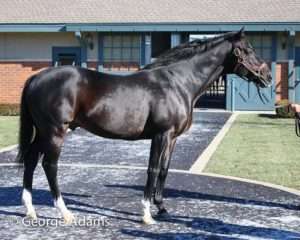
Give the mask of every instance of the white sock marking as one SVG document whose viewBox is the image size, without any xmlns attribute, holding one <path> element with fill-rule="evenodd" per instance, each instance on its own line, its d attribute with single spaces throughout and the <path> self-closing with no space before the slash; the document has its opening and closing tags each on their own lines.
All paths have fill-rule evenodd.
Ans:
<svg viewBox="0 0 300 240">
<path fill-rule="evenodd" d="M 54 204 L 58 209 L 61 213 L 63 217 L 65 222 L 68 224 L 72 224 L 75 218 L 74 217 L 74 216 L 67 208 L 62 197 L 60 195 L 55 201 L 54 199 Z"/>
<path fill-rule="evenodd" d="M 27 214 L 34 214 L 35 216 L 35 210 L 32 203 L 32 196 L 30 192 L 26 189 L 24 189 L 22 193 L 22 199 L 23 203 L 25 206 L 27 210 Z"/>
<path fill-rule="evenodd" d="M 63 198 L 60 196 L 55 200 L 54 201 L 55 208 L 56 206 L 63 215 L 68 212 L 69 212 L 69 211 L 65 205 Z"/>
<path fill-rule="evenodd" d="M 143 219 L 142 217 L 144 223 L 149 224 L 154 224 L 155 222 L 152 217 L 150 209 L 150 201 L 147 200 L 147 201 L 143 199 L 141 202 L 142 203 L 143 217 Z"/>
<path fill-rule="evenodd" d="M 143 199 L 141 202 L 142 202 L 143 211 L 143 215 L 146 216 L 147 216 L 151 215 L 150 208 L 150 201 L 147 201 Z"/>
</svg>

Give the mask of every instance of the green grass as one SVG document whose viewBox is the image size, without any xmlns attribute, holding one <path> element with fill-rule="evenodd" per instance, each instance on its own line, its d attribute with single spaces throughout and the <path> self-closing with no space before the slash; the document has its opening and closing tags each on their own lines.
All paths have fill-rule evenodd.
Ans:
<svg viewBox="0 0 300 240">
<path fill-rule="evenodd" d="M 233 176 L 268 182 L 277 184 L 293 188 L 300 190 L 300 138 L 296 137 L 294 130 L 294 119 L 285 119 L 271 118 L 268 116 L 261 116 L 253 114 L 246 115 L 239 115 L 237 119 L 217 149 L 204 171 L 207 172 Z"/>
<path fill-rule="evenodd" d="M 19 117 L 5 116 L 0 116 L 0 149 L 7 146 L 15 144 L 17 144 L 18 133 Z"/>
</svg>

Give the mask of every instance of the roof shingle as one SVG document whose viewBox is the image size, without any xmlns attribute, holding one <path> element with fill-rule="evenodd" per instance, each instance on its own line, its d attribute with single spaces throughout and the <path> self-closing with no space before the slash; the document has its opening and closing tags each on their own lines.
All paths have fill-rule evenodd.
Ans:
<svg viewBox="0 0 300 240">
<path fill-rule="evenodd" d="M 215 23 L 260 22 L 266 23 L 271 22 L 300 22 L 300 0 L 195 0 L 97 0 L 0 0 L 0 24 L 35 23 L 208 23 L 217 22 Z"/>
</svg>

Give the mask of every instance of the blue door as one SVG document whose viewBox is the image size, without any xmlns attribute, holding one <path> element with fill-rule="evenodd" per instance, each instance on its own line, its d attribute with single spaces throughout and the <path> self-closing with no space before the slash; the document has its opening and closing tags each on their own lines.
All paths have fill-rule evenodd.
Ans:
<svg viewBox="0 0 300 240">
<path fill-rule="evenodd" d="M 254 83 L 245 80 L 241 78 L 236 75 L 227 75 L 226 106 L 228 110 L 238 110 L 261 111 L 265 111 L 274 110 L 275 97 L 274 88 L 274 79 L 272 86 L 268 88 L 260 88 L 261 98 L 260 97 L 257 88 Z"/>
<path fill-rule="evenodd" d="M 296 103 L 300 103 L 300 47 L 297 47 L 295 51 L 295 99 Z"/>
</svg>

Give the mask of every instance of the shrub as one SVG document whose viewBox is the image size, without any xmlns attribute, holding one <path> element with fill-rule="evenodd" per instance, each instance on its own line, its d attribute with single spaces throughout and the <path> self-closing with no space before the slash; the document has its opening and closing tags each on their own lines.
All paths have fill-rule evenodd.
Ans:
<svg viewBox="0 0 300 240">
<path fill-rule="evenodd" d="M 293 111 L 289 111 L 289 109 L 288 107 L 290 103 L 289 100 L 285 99 L 281 100 L 279 100 L 275 105 L 276 107 L 275 112 L 276 110 L 276 114 L 278 117 L 285 118 L 294 118 L 295 116 L 295 115 Z"/>
<path fill-rule="evenodd" d="M 20 107 L 19 104 L 0 104 L 0 115 L 3 116 L 15 116 L 19 115 L 20 111 Z"/>
</svg>

